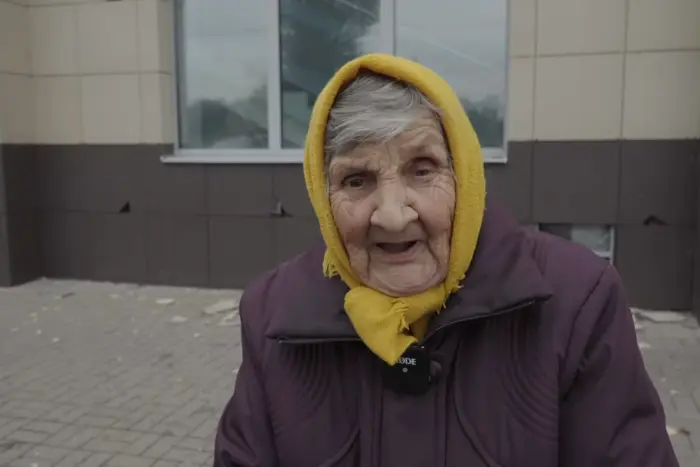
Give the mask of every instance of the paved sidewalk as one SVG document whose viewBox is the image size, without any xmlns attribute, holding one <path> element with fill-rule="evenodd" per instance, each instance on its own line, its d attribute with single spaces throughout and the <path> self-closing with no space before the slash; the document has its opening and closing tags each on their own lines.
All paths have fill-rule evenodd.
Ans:
<svg viewBox="0 0 700 467">
<path fill-rule="evenodd" d="M 227 314 L 203 315 L 204 308 L 223 300 L 237 297 L 237 292 L 208 291 L 72 282 L 39 281 L 22 287 L 0 291 L 0 456 L 0 466 L 45 467 L 130 467 L 211 466 L 212 443 L 218 418 L 231 390 L 240 358 L 237 327 L 218 324 L 237 324 L 235 320 L 219 323 Z"/>
<path fill-rule="evenodd" d="M 240 358 L 237 318 L 226 301 L 236 300 L 240 292 L 147 287 L 66 281 L 42 280 L 20 287 L 0 291 L 0 467 L 129 467 L 210 466 L 214 432 L 221 411 L 230 394 Z M 667 408 L 670 432 L 683 467 L 700 467 L 700 331 L 691 319 L 669 323 L 657 323 L 639 318 L 639 338 L 648 365 Z M 650 318 L 668 320 L 669 315 Z M 220 304 L 219 310 L 205 309 Z"/>
<path fill-rule="evenodd" d="M 650 313 L 652 320 L 644 317 L 644 313 L 635 313 L 638 331 L 638 342 L 643 353 L 647 369 L 653 379 L 666 410 L 667 426 L 681 467 L 700 467 L 700 330 L 694 318 L 674 313 Z"/>
</svg>

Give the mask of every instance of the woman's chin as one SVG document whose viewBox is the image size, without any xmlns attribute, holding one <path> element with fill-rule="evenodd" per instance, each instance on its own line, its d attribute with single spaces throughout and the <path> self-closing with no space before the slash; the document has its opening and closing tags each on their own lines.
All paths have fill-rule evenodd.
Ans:
<svg viewBox="0 0 700 467">
<path fill-rule="evenodd" d="M 418 274 L 410 274 L 410 270 L 402 274 L 399 270 L 394 274 L 386 274 L 383 270 L 384 274 L 372 274 L 371 279 L 366 285 L 375 289 L 387 295 L 395 297 L 403 297 L 419 294 L 435 286 L 444 280 L 444 274 L 441 278 L 434 270 L 432 274 L 428 274 L 424 271 Z"/>
</svg>

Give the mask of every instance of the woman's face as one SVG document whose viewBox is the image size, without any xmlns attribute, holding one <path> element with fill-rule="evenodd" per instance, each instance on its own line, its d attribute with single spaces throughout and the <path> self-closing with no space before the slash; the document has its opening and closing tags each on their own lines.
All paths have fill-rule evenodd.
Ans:
<svg viewBox="0 0 700 467">
<path fill-rule="evenodd" d="M 453 215 L 455 206 L 455 182 L 449 158 L 448 149 L 439 124 L 433 117 L 418 120 L 411 128 L 387 143 L 361 146 L 348 153 L 334 157 L 329 166 L 328 182 L 333 215 L 354 272 L 366 285 L 392 296 L 405 296 L 421 292 L 442 282 L 448 270 Z"/>
</svg>

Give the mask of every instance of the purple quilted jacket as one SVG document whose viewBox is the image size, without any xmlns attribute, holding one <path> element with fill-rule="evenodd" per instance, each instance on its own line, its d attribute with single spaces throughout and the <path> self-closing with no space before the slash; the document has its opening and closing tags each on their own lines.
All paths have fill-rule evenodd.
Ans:
<svg viewBox="0 0 700 467">
<path fill-rule="evenodd" d="M 275 269 L 248 287 L 241 302 L 243 361 L 232 398 L 224 410 L 216 441 L 215 467 L 315 467 L 319 466 L 404 467 L 448 466 L 453 467 L 678 467 L 666 430 L 662 405 L 642 362 L 631 315 L 616 269 L 581 246 L 545 234 L 522 229 L 496 207 L 488 205 L 476 255 L 461 290 L 450 298 L 447 308 L 434 318 L 423 342 L 423 357 L 429 359 L 429 388 L 421 395 L 403 394 L 387 383 L 387 367 L 362 344 L 342 309 L 346 287 L 341 281 L 322 277 L 322 245 Z"/>
</svg>

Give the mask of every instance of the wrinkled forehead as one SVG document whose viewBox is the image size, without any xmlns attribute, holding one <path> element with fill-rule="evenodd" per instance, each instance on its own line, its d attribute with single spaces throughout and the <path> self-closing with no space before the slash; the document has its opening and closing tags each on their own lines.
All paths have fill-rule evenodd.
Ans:
<svg viewBox="0 0 700 467">
<path fill-rule="evenodd" d="M 337 156 L 357 155 L 374 146 L 402 145 L 409 136 L 404 134 L 418 127 L 427 127 L 441 132 L 441 110 L 430 101 L 416 88 L 399 80 L 374 73 L 365 73 L 350 81 L 336 97 L 325 125 L 324 146 L 324 154 L 327 164 Z"/>
<path fill-rule="evenodd" d="M 412 125 L 394 137 L 386 141 L 369 141 L 358 145 L 354 148 L 333 158 L 330 162 L 331 166 L 351 164 L 361 164 L 365 165 L 374 161 L 378 163 L 398 163 L 413 159 L 417 157 L 426 156 L 435 157 L 445 161 L 449 159 L 447 143 L 441 124 L 433 115 L 427 115 L 423 118 L 417 119 Z"/>
</svg>

